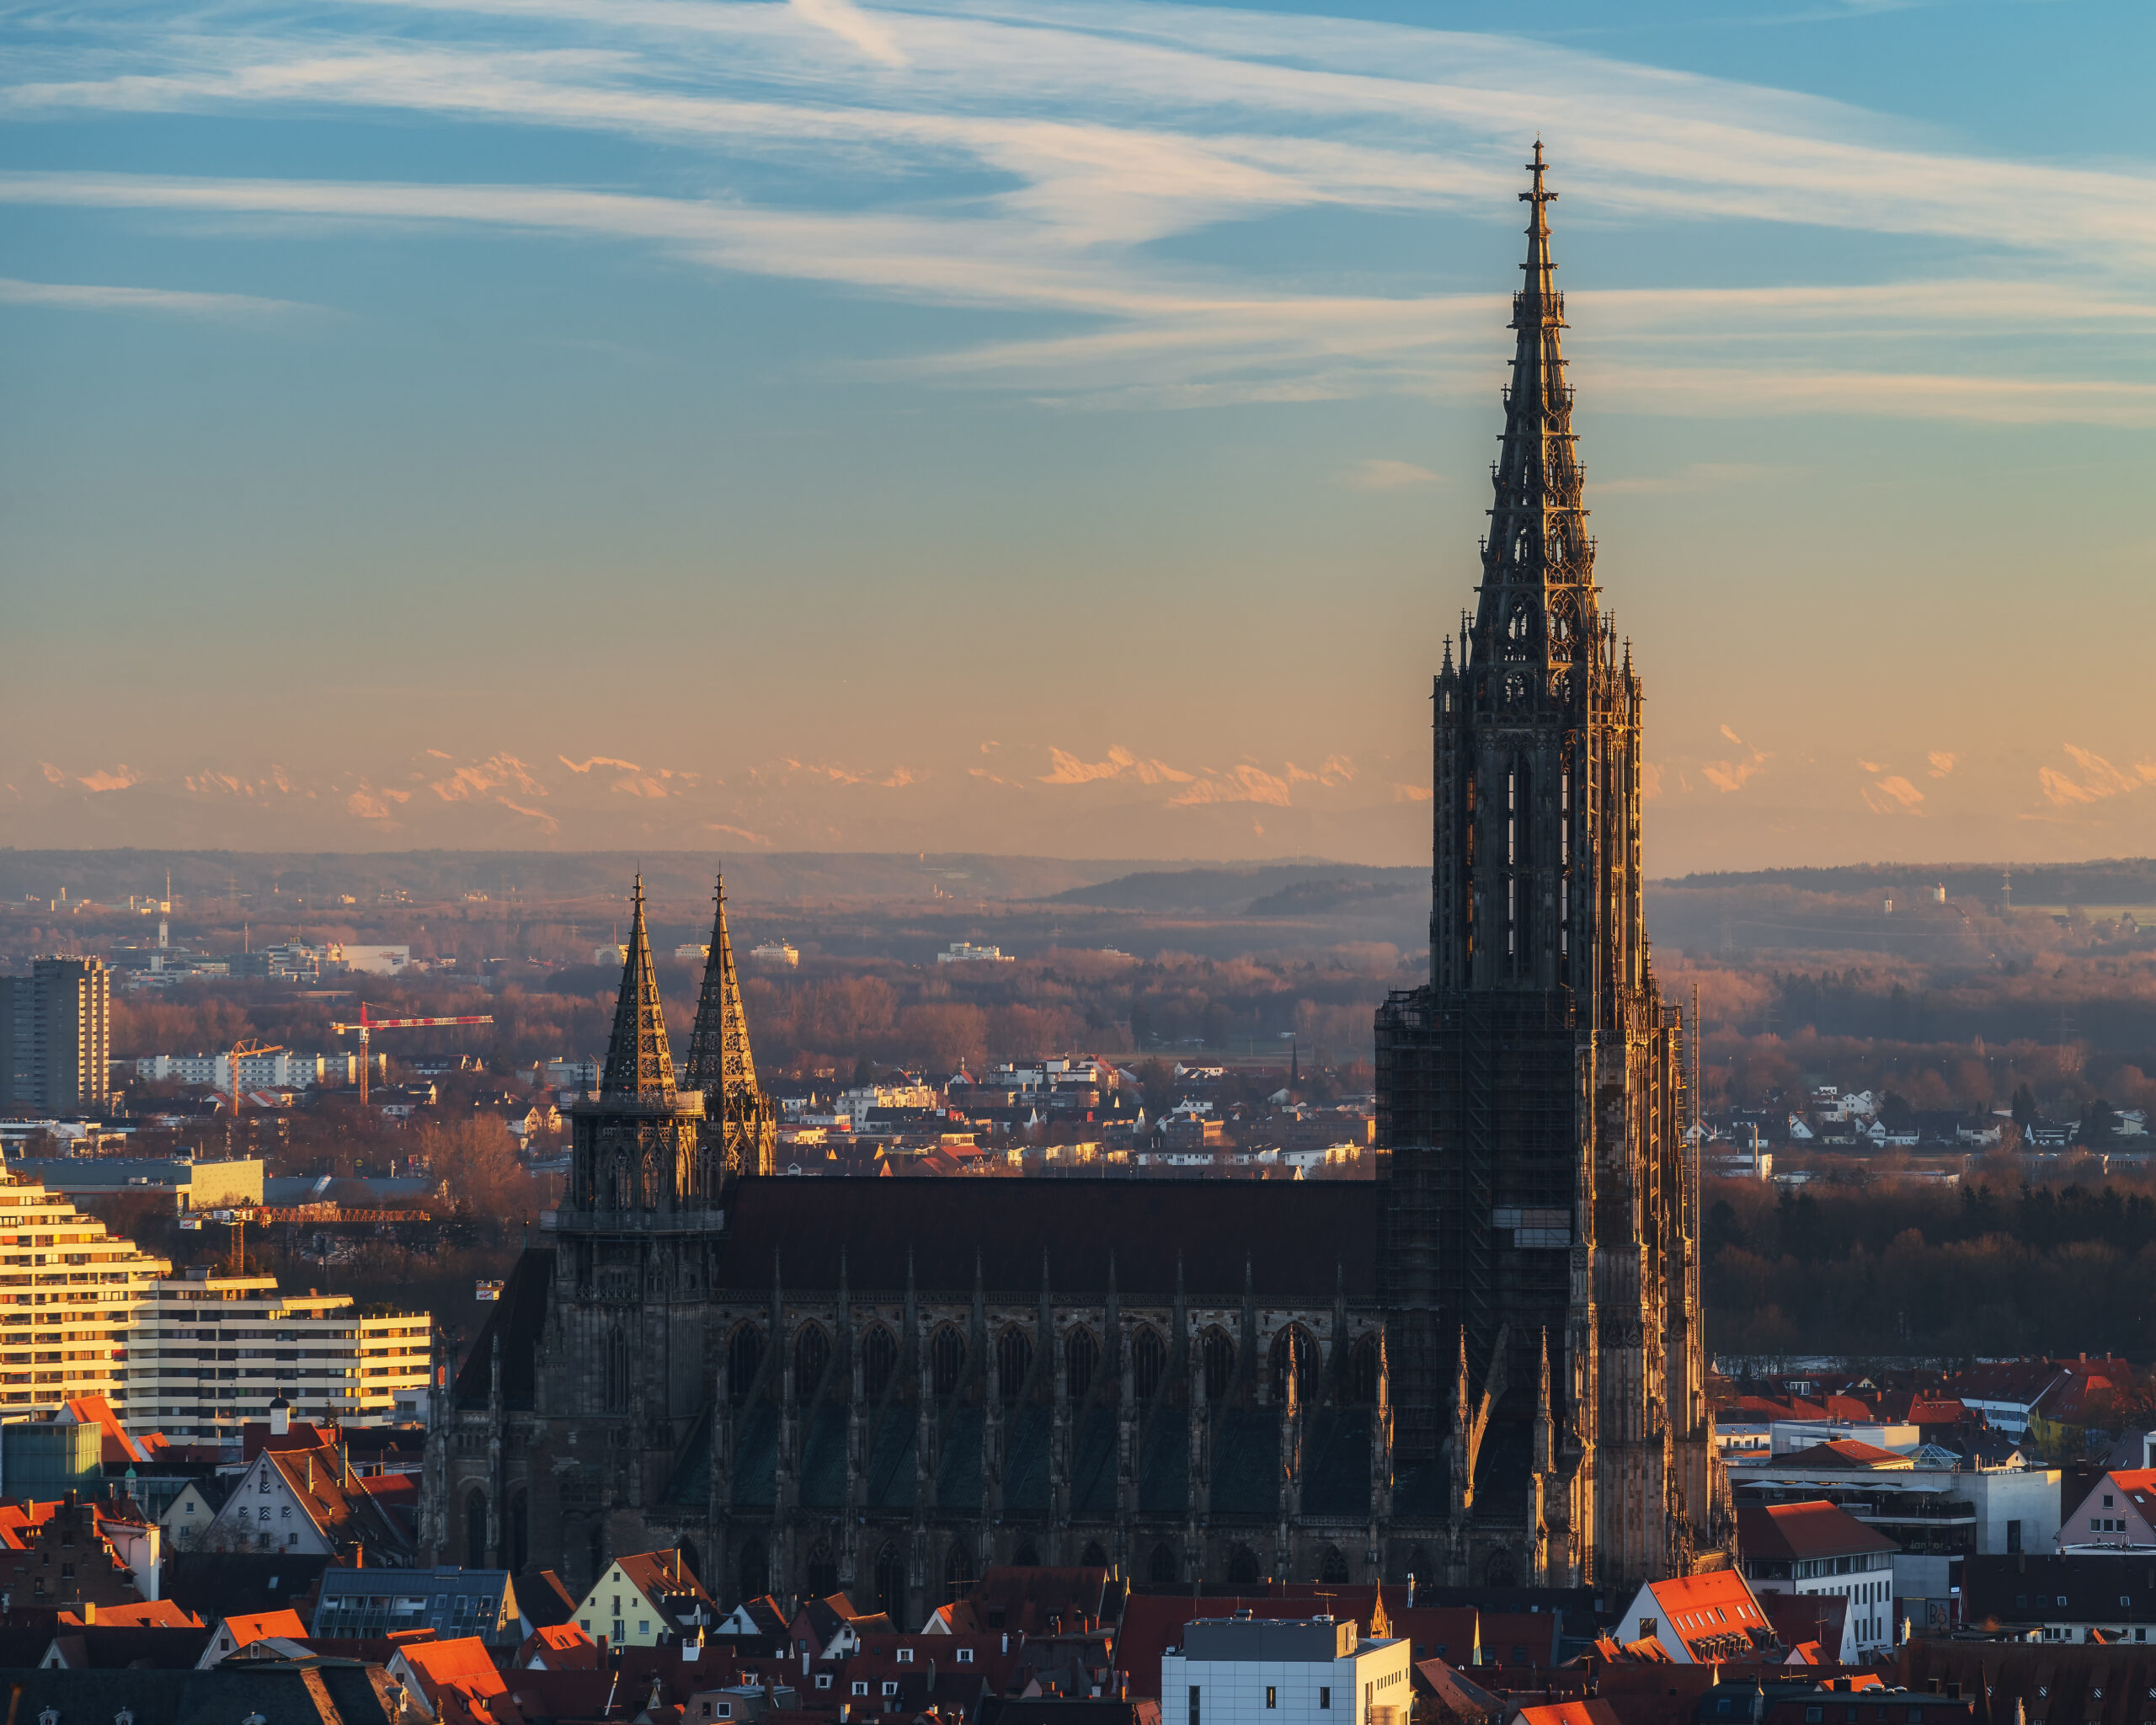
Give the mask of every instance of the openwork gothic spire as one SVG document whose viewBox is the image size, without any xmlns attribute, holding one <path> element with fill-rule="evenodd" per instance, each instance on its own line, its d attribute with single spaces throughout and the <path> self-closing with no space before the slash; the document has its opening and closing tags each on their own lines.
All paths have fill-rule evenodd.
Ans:
<svg viewBox="0 0 2156 1725">
<path fill-rule="evenodd" d="M 664 1022 L 664 1007 L 648 946 L 640 873 L 636 876 L 633 924 L 600 1086 L 600 1096 L 672 1099 L 676 1089 L 675 1073 Z"/>
<path fill-rule="evenodd" d="M 1554 287 L 1548 207 L 1559 195 L 1545 184 L 1548 166 L 1539 139 L 1531 164 L 1532 188 L 1518 195 L 1531 207 L 1524 283 L 1513 304 L 1516 343 L 1499 458 L 1492 467 L 1493 500 L 1473 636 L 1476 655 L 1563 665 L 1587 658 L 1594 632 L 1593 543 L 1588 539 L 1561 344 L 1565 303 Z"/>
<path fill-rule="evenodd" d="M 756 1089 L 755 1074 L 736 964 L 731 948 L 722 873 L 715 892 L 715 918 L 686 1065 L 686 1084 L 712 1097 Z"/>
<path fill-rule="evenodd" d="M 722 873 L 715 891 L 715 916 L 700 998 L 686 1063 L 686 1085 L 705 1097 L 707 1142 L 722 1176 L 770 1172 L 775 1158 L 776 1113 L 757 1083 L 738 971 L 731 946 Z"/>
</svg>

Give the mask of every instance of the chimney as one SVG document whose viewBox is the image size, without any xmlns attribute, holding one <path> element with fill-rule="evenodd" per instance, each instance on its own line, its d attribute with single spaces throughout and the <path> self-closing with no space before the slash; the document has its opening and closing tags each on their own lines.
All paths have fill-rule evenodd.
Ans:
<svg viewBox="0 0 2156 1725">
<path fill-rule="evenodd" d="M 273 1401 L 270 1412 L 270 1429 L 272 1436 L 281 1437 L 288 1435 L 290 1429 L 291 1412 L 289 1403 L 280 1397 Z"/>
</svg>

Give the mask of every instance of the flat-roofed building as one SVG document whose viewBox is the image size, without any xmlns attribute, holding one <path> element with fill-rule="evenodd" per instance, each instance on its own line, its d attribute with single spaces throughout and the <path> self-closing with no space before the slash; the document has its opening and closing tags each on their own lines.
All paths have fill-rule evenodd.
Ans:
<svg viewBox="0 0 2156 1725">
<path fill-rule="evenodd" d="M 0 1414 L 11 1420 L 56 1414 L 68 1400 L 99 1395 L 124 1411 L 129 1386 L 128 1342 L 139 1311 L 171 1268 L 168 1260 L 143 1252 L 35 1178 L 0 1172 Z"/>
<path fill-rule="evenodd" d="M 1241 1611 L 1230 1617 L 1193 1619 L 1184 1628 L 1182 1645 L 1163 1654 L 1161 1664 L 1162 1725 L 1405 1725 L 1411 1702 L 1412 1642 L 1405 1637 L 1365 1638 L 1354 1621 L 1321 1616 L 1307 1619 L 1262 1619 Z"/>
<path fill-rule="evenodd" d="M 237 1442 L 246 1423 L 269 1421 L 273 1402 L 282 1397 L 292 1418 L 324 1423 L 386 1423 L 424 1418 L 430 1359 L 432 1317 L 425 1312 L 359 1310 L 350 1295 L 284 1294 L 270 1275 L 216 1275 L 204 1267 L 175 1279 L 168 1273 L 147 1292 L 133 1332 L 126 1420 L 131 1428 L 199 1441 Z"/>
</svg>

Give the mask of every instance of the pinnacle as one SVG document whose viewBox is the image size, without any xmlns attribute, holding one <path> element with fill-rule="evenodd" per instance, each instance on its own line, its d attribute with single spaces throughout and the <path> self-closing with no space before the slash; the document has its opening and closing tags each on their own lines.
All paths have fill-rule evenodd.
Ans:
<svg viewBox="0 0 2156 1725">
<path fill-rule="evenodd" d="M 640 873 L 636 876 L 632 930 L 616 1005 L 616 1010 L 600 1084 L 601 1095 L 671 1097 L 675 1092 L 674 1068 L 664 1023 L 664 1008 L 648 943 Z"/>
</svg>

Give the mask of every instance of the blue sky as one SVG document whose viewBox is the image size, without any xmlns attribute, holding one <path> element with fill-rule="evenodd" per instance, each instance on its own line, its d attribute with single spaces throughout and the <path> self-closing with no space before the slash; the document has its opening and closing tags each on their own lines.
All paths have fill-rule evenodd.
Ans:
<svg viewBox="0 0 2156 1725">
<path fill-rule="evenodd" d="M 441 844 L 982 849 L 1137 857 L 1427 855 L 1428 675 L 1470 590 L 1520 246 L 1519 164 L 1545 138 L 1601 577 L 1649 679 L 1650 867 L 2122 854 L 2156 846 L 2156 751 L 2148 688 L 2156 203 L 2144 83 L 2156 16 L 2144 5 L 1345 7 L 410 0 L 332 6 L 14 6 L 0 12 L 0 510 L 10 639 L 0 730 L 0 842 L 339 847 Z"/>
</svg>

